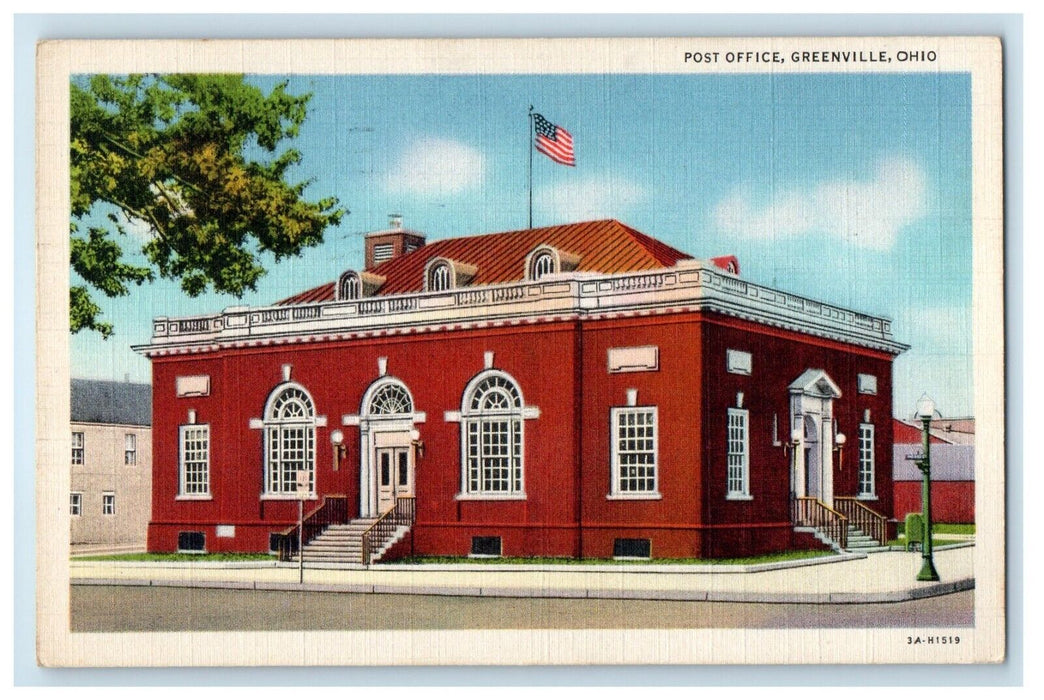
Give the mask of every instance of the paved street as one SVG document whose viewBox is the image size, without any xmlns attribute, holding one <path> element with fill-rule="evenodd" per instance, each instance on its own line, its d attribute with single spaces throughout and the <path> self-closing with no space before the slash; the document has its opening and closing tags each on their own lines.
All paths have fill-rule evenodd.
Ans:
<svg viewBox="0 0 1044 700">
<path fill-rule="evenodd" d="M 859 604 L 788 604 L 525 598 L 362 594 L 289 591 L 232 590 L 205 588 L 75 585 L 71 587 L 71 627 L 74 632 L 217 630 L 339 630 L 512 629 L 709 628 L 922 627 L 931 628 L 972 625 L 974 591 L 897 603 Z"/>
</svg>

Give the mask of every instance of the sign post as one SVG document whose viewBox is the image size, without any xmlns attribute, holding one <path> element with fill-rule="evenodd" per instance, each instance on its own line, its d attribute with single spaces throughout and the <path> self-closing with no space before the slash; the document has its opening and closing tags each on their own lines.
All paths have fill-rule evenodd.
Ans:
<svg viewBox="0 0 1044 700">
<path fill-rule="evenodd" d="M 299 583 L 303 583 L 303 504 L 309 493 L 309 475 L 307 471 L 303 470 L 298 470 L 296 474 L 296 492 L 298 496 L 299 511 L 298 524 L 298 548 L 299 570 Z"/>
</svg>

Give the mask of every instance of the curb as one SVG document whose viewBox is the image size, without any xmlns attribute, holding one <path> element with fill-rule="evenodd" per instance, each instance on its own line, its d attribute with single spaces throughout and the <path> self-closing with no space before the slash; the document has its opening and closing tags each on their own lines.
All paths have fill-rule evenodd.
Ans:
<svg viewBox="0 0 1044 700">
<path fill-rule="evenodd" d="M 974 589 L 974 577 L 897 591 L 866 593 L 797 593 L 618 589 L 556 589 L 460 586 L 423 586 L 368 584 L 306 584 L 274 582 L 190 581 L 141 579 L 83 578 L 70 581 L 72 586 L 116 586 L 182 588 L 206 588 L 232 590 L 287 591 L 359 594 L 460 596 L 469 597 L 661 600 L 667 601 L 765 603 L 774 604 L 855 604 L 904 602 L 945 595 Z"/>
</svg>

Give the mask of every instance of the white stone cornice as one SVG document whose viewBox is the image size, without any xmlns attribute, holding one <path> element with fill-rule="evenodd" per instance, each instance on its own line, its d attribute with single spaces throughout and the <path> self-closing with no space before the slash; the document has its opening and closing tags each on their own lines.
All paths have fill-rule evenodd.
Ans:
<svg viewBox="0 0 1044 700">
<path fill-rule="evenodd" d="M 607 319 L 707 311 L 751 322 L 864 347 L 895 355 L 909 347 L 894 340 L 890 319 L 864 314 L 751 283 L 725 272 L 685 260 L 676 267 L 657 271 L 611 275 L 571 274 L 544 281 L 456 289 L 445 292 L 411 294 L 301 305 L 257 308 L 232 307 L 216 315 L 182 318 L 155 318 L 151 342 L 133 348 L 147 356 L 207 352 L 221 349 L 334 341 L 586 319 Z"/>
</svg>

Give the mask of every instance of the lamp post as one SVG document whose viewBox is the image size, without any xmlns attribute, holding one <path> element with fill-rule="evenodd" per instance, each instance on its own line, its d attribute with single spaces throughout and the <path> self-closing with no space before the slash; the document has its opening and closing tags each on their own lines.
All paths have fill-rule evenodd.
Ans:
<svg viewBox="0 0 1044 700">
<path fill-rule="evenodd" d="M 916 416 L 922 421 L 922 454 L 916 462 L 923 475 L 922 486 L 923 539 L 922 546 L 922 566 L 917 576 L 917 581 L 939 581 L 939 576 L 934 566 L 932 542 L 932 526 L 930 506 L 930 470 L 931 466 L 930 453 L 930 424 L 935 412 L 935 402 L 924 393 L 917 403 Z"/>
</svg>

